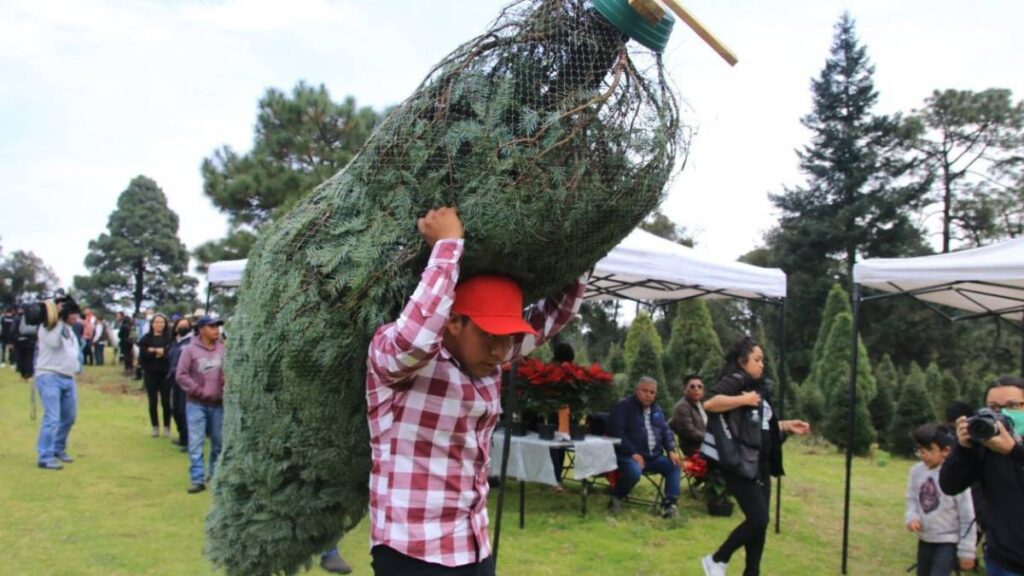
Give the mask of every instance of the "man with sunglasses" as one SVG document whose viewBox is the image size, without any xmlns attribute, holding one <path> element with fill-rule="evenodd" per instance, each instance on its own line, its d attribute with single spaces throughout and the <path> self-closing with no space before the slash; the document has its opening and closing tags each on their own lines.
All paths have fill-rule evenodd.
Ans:
<svg viewBox="0 0 1024 576">
<path fill-rule="evenodd" d="M 672 418 L 669 425 L 678 437 L 681 450 L 687 456 L 698 453 L 704 438 L 707 420 L 707 415 L 703 408 L 704 385 L 700 377 L 695 374 L 688 374 L 683 379 L 684 397 L 675 405 Z"/>
<path fill-rule="evenodd" d="M 991 409 L 998 412 L 1013 424 L 1011 431 L 1001 422 L 997 422 L 998 434 L 980 444 L 972 441 L 968 429 L 967 418 L 962 416 L 956 422 L 957 443 L 941 468 L 939 477 L 941 490 L 948 495 L 958 494 L 978 481 L 986 503 L 986 535 L 985 564 L 989 576 L 1024 576 L 1024 527 L 1020 524 L 1024 514 L 1024 444 L 1020 441 L 1024 430 L 1024 378 L 1004 376 L 991 385 L 986 392 L 985 403 Z"/>
</svg>

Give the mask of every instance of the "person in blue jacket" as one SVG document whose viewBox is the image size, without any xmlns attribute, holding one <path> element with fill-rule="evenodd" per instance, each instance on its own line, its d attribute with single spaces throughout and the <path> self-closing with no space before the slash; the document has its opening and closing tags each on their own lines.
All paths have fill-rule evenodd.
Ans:
<svg viewBox="0 0 1024 576">
<path fill-rule="evenodd" d="M 639 480 L 642 473 L 653 472 L 662 475 L 665 480 L 665 496 L 662 513 L 666 519 L 678 516 L 677 501 L 680 493 L 681 457 L 676 451 L 673 434 L 661 409 L 655 403 L 658 382 L 652 377 L 642 377 L 636 384 L 634 395 L 620 400 L 613 408 L 608 422 L 609 435 L 620 439 L 621 443 L 616 448 L 618 476 L 610 504 L 611 513 L 619 513 L 622 503 Z"/>
</svg>

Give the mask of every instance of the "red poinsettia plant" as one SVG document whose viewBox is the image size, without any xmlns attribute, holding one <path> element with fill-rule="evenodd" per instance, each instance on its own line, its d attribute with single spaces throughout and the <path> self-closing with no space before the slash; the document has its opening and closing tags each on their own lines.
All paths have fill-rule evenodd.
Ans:
<svg viewBox="0 0 1024 576">
<path fill-rule="evenodd" d="M 520 388 L 520 396 L 526 408 L 544 417 L 567 405 L 575 417 L 581 417 L 587 414 L 596 399 L 607 396 L 611 392 L 613 375 L 605 371 L 596 362 L 587 367 L 568 362 L 546 363 L 538 359 L 523 359 L 518 367 L 517 375 L 525 381 L 527 385 Z"/>
<path fill-rule="evenodd" d="M 727 490 L 724 478 L 718 468 L 710 469 L 707 460 L 699 453 L 695 453 L 684 459 L 682 470 L 685 477 L 692 479 L 692 486 L 705 486 L 706 496 L 709 501 L 718 502 L 727 499 Z"/>
</svg>

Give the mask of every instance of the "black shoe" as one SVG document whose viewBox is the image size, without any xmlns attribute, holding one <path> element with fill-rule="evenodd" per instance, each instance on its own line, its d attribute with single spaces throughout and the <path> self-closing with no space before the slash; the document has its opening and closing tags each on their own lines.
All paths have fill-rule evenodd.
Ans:
<svg viewBox="0 0 1024 576">
<path fill-rule="evenodd" d="M 609 503 L 609 511 L 612 515 L 616 515 L 621 513 L 623 500 L 616 497 L 612 497 Z"/>
<path fill-rule="evenodd" d="M 662 518 L 671 519 L 678 518 L 679 514 L 677 505 L 674 503 L 664 507 L 662 513 Z"/>
<path fill-rule="evenodd" d="M 191 494 L 195 494 L 204 491 L 206 487 L 204 483 L 194 483 L 188 488 L 187 492 Z"/>
<path fill-rule="evenodd" d="M 75 460 L 66 453 L 59 453 L 54 457 L 64 463 L 73 463 Z"/>
<path fill-rule="evenodd" d="M 54 459 L 43 462 L 38 462 L 37 464 L 39 468 L 49 470 L 60 470 L 64 467 L 60 462 Z"/>
<path fill-rule="evenodd" d="M 327 572 L 341 574 L 348 574 L 352 572 L 352 569 L 344 559 L 339 555 L 332 554 L 331 556 L 321 557 L 320 567 Z"/>
</svg>

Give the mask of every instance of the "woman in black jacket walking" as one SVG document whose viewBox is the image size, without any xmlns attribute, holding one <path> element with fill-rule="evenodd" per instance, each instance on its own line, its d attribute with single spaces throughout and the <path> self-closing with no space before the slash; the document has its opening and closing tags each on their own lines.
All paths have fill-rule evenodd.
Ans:
<svg viewBox="0 0 1024 576">
<path fill-rule="evenodd" d="M 172 341 L 167 318 L 162 314 L 156 314 L 150 322 L 148 331 L 138 342 L 140 362 L 144 377 L 144 382 L 149 401 L 149 411 L 152 430 L 152 437 L 156 438 L 160 434 L 157 406 L 157 397 L 159 396 L 163 411 L 163 419 L 164 435 L 170 437 L 171 408 L 170 403 L 170 387 L 167 377 L 169 369 L 169 352 Z"/>
<path fill-rule="evenodd" d="M 811 430 L 809 424 L 800 420 L 778 420 L 769 402 L 770 388 L 762 378 L 764 370 L 764 353 L 761 346 L 748 337 L 736 343 L 729 351 L 721 378 L 709 391 L 704 407 L 709 416 L 723 414 L 735 441 L 749 454 L 751 450 L 756 451 L 756 470 L 751 477 L 722 465 L 727 487 L 738 503 L 744 515 L 744 521 L 736 527 L 715 553 L 703 558 L 702 565 L 706 576 L 724 576 L 726 567 L 733 553 L 742 546 L 746 551 L 746 564 L 743 576 L 758 576 L 768 524 L 771 477 L 783 475 L 781 446 L 783 433 L 806 434 Z"/>
<path fill-rule="evenodd" d="M 185 347 L 191 343 L 192 335 L 192 326 L 189 318 L 183 317 L 175 321 L 172 336 L 174 340 L 169 351 L 169 369 L 167 375 L 168 386 L 171 390 L 171 395 L 173 416 L 179 436 L 178 443 L 182 451 L 186 451 L 188 444 L 188 430 L 186 418 L 186 395 L 184 391 L 176 382 L 175 375 L 182 351 Z"/>
</svg>

